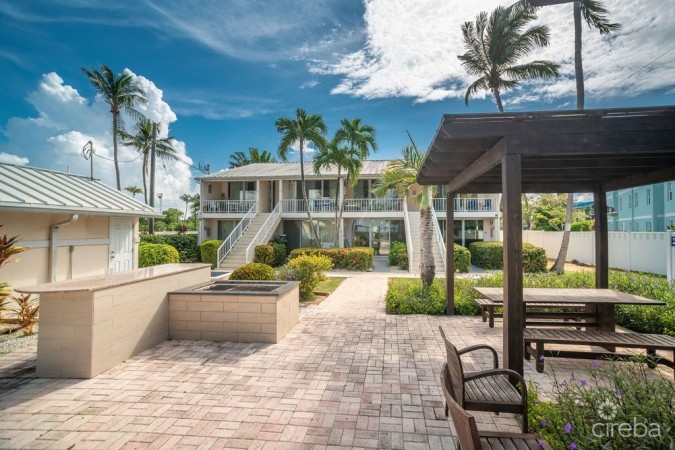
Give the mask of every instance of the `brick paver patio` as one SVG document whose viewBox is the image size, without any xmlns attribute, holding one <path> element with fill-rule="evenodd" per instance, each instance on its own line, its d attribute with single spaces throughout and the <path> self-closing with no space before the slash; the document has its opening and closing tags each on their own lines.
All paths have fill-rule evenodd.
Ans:
<svg viewBox="0 0 675 450">
<path fill-rule="evenodd" d="M 459 348 L 480 342 L 501 348 L 501 327 L 489 328 L 477 318 L 385 315 L 384 301 L 388 276 L 370 273 L 351 276 L 323 303 L 302 308 L 301 321 L 281 343 L 275 345 L 168 341 L 90 380 L 31 379 L 30 366 L 34 364 L 35 346 L 0 355 L 0 448 L 244 448 L 248 449 L 355 448 L 434 449 L 454 448 L 454 430 L 445 418 L 438 379 L 445 353 L 437 328 L 440 324 Z M 514 416 L 476 413 L 480 427 L 519 431 Z M 562 376 L 581 371 L 589 363 L 557 359 L 546 364 Z M 526 376 L 545 386 L 550 384 L 549 375 L 535 373 L 533 361 L 526 363 Z M 467 360 L 472 369 L 490 367 L 481 357 Z"/>
</svg>

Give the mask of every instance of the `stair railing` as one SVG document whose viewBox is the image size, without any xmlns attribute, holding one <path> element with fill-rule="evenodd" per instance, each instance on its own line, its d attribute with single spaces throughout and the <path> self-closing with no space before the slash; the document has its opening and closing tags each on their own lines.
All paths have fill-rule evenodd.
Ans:
<svg viewBox="0 0 675 450">
<path fill-rule="evenodd" d="M 436 235 L 438 244 L 439 244 L 440 253 L 444 269 L 446 266 L 446 251 L 445 242 L 443 238 L 438 219 L 435 209 L 432 204 L 431 209 L 432 219 L 434 227 L 434 231 Z M 448 230 L 448 225 L 446 223 L 446 234 Z"/>
<path fill-rule="evenodd" d="M 226 239 L 223 242 L 218 249 L 217 255 L 218 267 L 230 252 L 236 243 L 253 219 L 256 213 L 257 202 L 253 202 L 252 206 Z"/>
<path fill-rule="evenodd" d="M 267 219 L 246 249 L 246 263 L 251 262 L 254 256 L 255 246 L 262 244 L 266 240 L 269 234 L 277 225 L 277 220 L 281 214 L 280 201 L 272 211 Z"/>
</svg>

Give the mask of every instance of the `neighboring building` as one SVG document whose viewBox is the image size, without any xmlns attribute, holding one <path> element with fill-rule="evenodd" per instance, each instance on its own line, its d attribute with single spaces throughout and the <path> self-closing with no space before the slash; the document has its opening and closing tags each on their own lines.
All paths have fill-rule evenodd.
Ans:
<svg viewBox="0 0 675 450">
<path fill-rule="evenodd" d="M 310 233 L 305 204 L 302 199 L 300 163 L 256 163 L 199 177 L 201 200 L 199 235 L 200 242 L 209 239 L 225 240 L 235 231 L 223 249 L 223 267 L 235 267 L 252 259 L 252 248 L 259 242 L 265 242 L 275 235 L 285 234 L 291 249 L 310 245 Z M 377 248 L 380 255 L 386 255 L 392 241 L 407 242 L 412 251 L 411 267 L 416 268 L 419 255 L 419 208 L 411 201 L 405 202 L 393 192 L 385 198 L 375 198 L 372 188 L 387 166 L 388 160 L 372 160 L 364 162 L 359 181 L 339 194 L 346 199 L 343 215 L 344 233 L 344 246 L 367 246 Z M 455 199 L 455 242 L 467 244 L 476 240 L 499 240 L 499 195 Z M 339 187 L 336 170 L 323 171 L 318 175 L 313 172 L 312 162 L 305 164 L 306 188 L 312 214 L 318 226 L 322 246 L 332 247 L 335 240 L 335 205 Z M 437 262 L 445 258 L 441 251 L 445 227 L 446 202 L 440 189 L 434 202 L 435 212 L 439 225 L 437 229 L 434 250 Z M 249 225 L 244 229 L 237 226 L 241 223 Z M 233 237 L 241 235 L 238 240 Z"/>
<path fill-rule="evenodd" d="M 157 211 L 96 180 L 80 176 L 43 169 L 5 164 L 0 164 L 0 229 L 0 235 L 19 236 L 18 245 L 29 249 L 17 256 L 19 263 L 5 265 L 0 271 L 0 281 L 11 282 L 12 288 L 105 273 L 107 268 L 117 271 L 130 270 L 137 267 L 138 255 L 138 217 L 162 217 Z"/>
<path fill-rule="evenodd" d="M 675 181 L 643 186 L 636 188 L 610 192 L 606 195 L 608 207 L 614 208 L 618 215 L 608 217 L 610 231 L 637 231 L 641 232 L 664 231 L 670 227 L 675 226 L 675 200 L 672 193 L 675 188 Z"/>
</svg>

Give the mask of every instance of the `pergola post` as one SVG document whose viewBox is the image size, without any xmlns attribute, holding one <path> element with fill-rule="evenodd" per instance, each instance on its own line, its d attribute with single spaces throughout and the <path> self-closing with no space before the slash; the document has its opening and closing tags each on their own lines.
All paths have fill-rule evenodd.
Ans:
<svg viewBox="0 0 675 450">
<path fill-rule="evenodd" d="M 454 274 L 455 270 L 454 265 L 454 200 L 455 192 L 447 192 L 446 197 L 446 234 L 445 238 L 446 252 L 446 298 L 447 304 L 446 315 L 454 315 Z"/>
<path fill-rule="evenodd" d="M 594 192 L 595 242 L 596 288 L 605 289 L 609 287 L 608 276 L 608 234 L 607 211 L 606 193 L 599 182 Z"/>
<path fill-rule="evenodd" d="M 502 185 L 504 216 L 503 255 L 504 282 L 503 289 L 504 302 L 503 321 L 503 349 L 504 367 L 523 374 L 524 341 L 523 336 L 524 323 L 522 245 L 521 158 L 521 154 L 509 154 L 508 150 L 502 158 Z"/>
</svg>

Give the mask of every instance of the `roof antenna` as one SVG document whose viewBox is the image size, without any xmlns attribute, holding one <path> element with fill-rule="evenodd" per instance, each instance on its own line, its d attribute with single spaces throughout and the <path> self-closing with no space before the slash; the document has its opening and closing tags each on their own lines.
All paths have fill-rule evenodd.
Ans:
<svg viewBox="0 0 675 450">
<path fill-rule="evenodd" d="M 413 148 L 417 151 L 418 151 L 416 144 L 415 144 L 411 135 L 409 131 L 407 129 L 406 132 L 412 144 Z"/>
<path fill-rule="evenodd" d="M 94 158 L 95 152 L 92 141 L 88 141 L 83 147 L 81 155 L 85 160 L 90 160 L 90 178 L 93 182 L 94 178 Z"/>
</svg>

